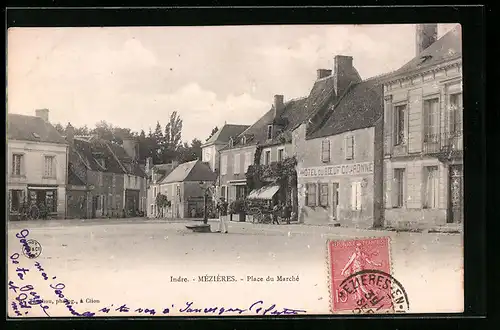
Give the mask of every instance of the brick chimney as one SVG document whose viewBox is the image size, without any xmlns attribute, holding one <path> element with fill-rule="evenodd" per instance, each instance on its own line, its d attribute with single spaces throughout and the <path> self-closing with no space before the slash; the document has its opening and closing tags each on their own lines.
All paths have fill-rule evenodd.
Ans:
<svg viewBox="0 0 500 330">
<path fill-rule="evenodd" d="M 438 24 L 416 24 L 416 56 L 417 56 L 437 40 L 438 32 Z"/>
<path fill-rule="evenodd" d="M 68 124 L 66 128 L 66 141 L 71 144 L 73 142 L 74 138 L 75 130 L 73 126 L 69 123 Z"/>
<path fill-rule="evenodd" d="M 128 138 L 124 138 L 123 140 L 123 144 L 122 145 L 129 157 L 130 157 L 134 160 L 137 160 L 138 154 L 138 144 L 136 138 L 132 137 Z"/>
<path fill-rule="evenodd" d="M 318 69 L 317 72 L 317 80 L 330 76 L 332 74 L 332 70 L 326 69 Z"/>
<path fill-rule="evenodd" d="M 274 95 L 274 101 L 273 105 L 274 113 L 274 119 L 280 118 L 280 117 L 283 112 L 285 106 L 284 105 L 284 96 L 282 95 Z"/>
<path fill-rule="evenodd" d="M 35 112 L 36 116 L 43 119 L 44 121 L 48 123 L 49 121 L 49 110 L 47 109 L 36 109 Z"/>
<path fill-rule="evenodd" d="M 334 80 L 334 86 L 336 97 L 341 97 L 345 91 L 351 83 L 357 83 L 361 82 L 361 78 L 356 70 L 353 65 L 353 57 L 349 56 L 337 55 L 334 59 L 334 68 L 333 72 Z"/>
</svg>

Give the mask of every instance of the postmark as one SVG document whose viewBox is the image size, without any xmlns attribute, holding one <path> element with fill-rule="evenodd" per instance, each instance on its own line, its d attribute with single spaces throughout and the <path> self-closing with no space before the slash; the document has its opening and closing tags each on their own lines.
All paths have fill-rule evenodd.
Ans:
<svg viewBox="0 0 500 330">
<path fill-rule="evenodd" d="M 27 258 L 34 259 L 40 256 L 42 251 L 42 247 L 40 243 L 37 241 L 33 239 L 28 239 L 30 240 L 26 240 L 26 242 L 22 247 L 22 251 L 23 253 Z"/>
<path fill-rule="evenodd" d="M 378 237 L 376 238 L 368 238 L 336 241 L 336 240 L 328 241 L 328 258 L 330 278 L 331 304 L 331 313 L 389 313 L 408 310 L 409 306 L 407 295 L 401 284 L 391 276 L 390 237 Z"/>
</svg>

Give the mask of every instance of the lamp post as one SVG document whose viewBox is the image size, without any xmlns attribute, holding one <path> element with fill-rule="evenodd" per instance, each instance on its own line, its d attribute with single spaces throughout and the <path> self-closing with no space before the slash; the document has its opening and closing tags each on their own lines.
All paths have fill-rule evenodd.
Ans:
<svg viewBox="0 0 500 330">
<path fill-rule="evenodd" d="M 203 223 L 206 225 L 208 222 L 207 206 L 208 194 L 209 189 L 208 187 L 204 187 L 203 189 L 204 195 L 204 208 L 203 219 Z M 200 186 L 201 184 L 203 188 L 203 182 L 200 182 Z"/>
</svg>

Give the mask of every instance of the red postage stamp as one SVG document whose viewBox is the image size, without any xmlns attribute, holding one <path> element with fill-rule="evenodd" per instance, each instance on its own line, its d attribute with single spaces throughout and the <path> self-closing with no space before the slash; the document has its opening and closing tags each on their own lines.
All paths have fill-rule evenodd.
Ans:
<svg viewBox="0 0 500 330">
<path fill-rule="evenodd" d="M 328 242 L 331 294 L 331 309 L 333 313 L 387 313 L 393 310 L 394 280 L 391 274 L 390 246 L 388 236 L 378 238 L 368 238 Z"/>
</svg>

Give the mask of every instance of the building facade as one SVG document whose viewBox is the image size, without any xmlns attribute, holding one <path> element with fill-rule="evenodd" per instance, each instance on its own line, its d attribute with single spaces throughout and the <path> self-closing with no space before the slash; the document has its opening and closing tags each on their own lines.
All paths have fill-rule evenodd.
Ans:
<svg viewBox="0 0 500 330">
<path fill-rule="evenodd" d="M 223 124 L 225 125 L 212 136 L 201 146 L 202 150 L 202 161 L 208 163 L 213 172 L 217 172 L 218 170 L 220 159 L 220 150 L 229 143 L 230 138 L 237 136 L 250 126 L 247 125 Z"/>
<path fill-rule="evenodd" d="M 49 110 L 45 109 L 36 110 L 36 116 L 28 116 L 13 114 L 8 114 L 7 119 L 7 175 L 8 197 L 8 207 L 10 218 L 15 219 L 19 218 L 23 203 L 46 207 L 49 217 L 64 218 L 66 214 L 66 194 L 67 172 L 68 146 L 65 140 L 49 122 Z"/>
<path fill-rule="evenodd" d="M 161 208 L 152 201 L 149 204 L 154 206 L 150 212 L 153 216 L 174 219 L 184 218 L 199 217 L 203 216 L 205 190 L 215 185 L 216 175 L 207 164 L 197 160 L 178 165 L 153 186 L 150 196 L 165 195 L 170 205 Z M 211 190 L 206 190 L 209 195 L 209 200 L 213 200 Z"/>
<path fill-rule="evenodd" d="M 384 129 L 384 167 L 385 215 L 387 226 L 397 226 L 424 227 L 457 223 L 461 223 L 463 218 L 463 171 L 462 92 L 461 29 L 459 25 L 437 41 L 437 24 L 426 24 L 417 26 L 417 56 L 386 79 L 384 85 L 385 100 Z"/>
<path fill-rule="evenodd" d="M 160 189 L 160 183 L 173 169 L 179 165 L 178 162 L 174 162 L 167 164 L 162 164 L 152 165 L 152 158 L 148 158 L 146 167 L 146 171 L 148 175 L 147 192 L 147 206 L 148 204 L 146 215 L 150 218 L 162 217 L 163 215 L 162 211 L 166 210 L 160 210 L 157 204 L 156 198 L 159 193 L 165 193 L 167 188 Z"/>
<path fill-rule="evenodd" d="M 383 131 L 383 89 L 380 83 L 375 79 L 351 85 L 341 98 L 326 114 L 322 123 L 315 126 L 303 124 L 294 131 L 293 138 L 294 152 L 297 156 L 299 222 L 311 224 L 329 224 L 365 228 L 383 226 L 383 191 L 382 187 Z"/>
<path fill-rule="evenodd" d="M 113 218 L 125 216 L 125 206 L 124 202 L 125 190 L 125 181 L 124 177 L 127 173 L 125 167 L 120 162 L 113 150 L 116 146 L 111 146 L 111 142 L 99 138 L 95 136 L 87 136 L 85 137 L 75 136 L 70 132 L 66 138 L 70 146 L 69 157 L 69 173 L 71 180 L 67 196 L 70 212 L 67 217 L 76 218 Z"/>
</svg>

